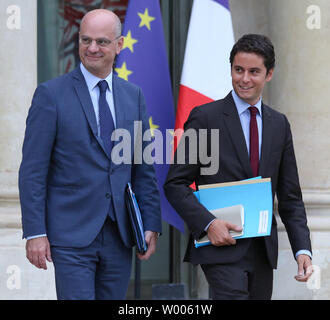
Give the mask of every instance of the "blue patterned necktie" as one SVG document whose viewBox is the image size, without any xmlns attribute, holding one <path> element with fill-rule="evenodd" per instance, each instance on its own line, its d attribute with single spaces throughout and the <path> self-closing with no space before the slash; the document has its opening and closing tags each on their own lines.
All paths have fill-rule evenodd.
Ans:
<svg viewBox="0 0 330 320">
<path fill-rule="evenodd" d="M 100 132 L 101 138 L 103 141 L 105 149 L 109 156 L 110 158 L 111 154 L 112 146 L 111 135 L 114 129 L 114 124 L 110 109 L 108 104 L 106 100 L 106 91 L 108 87 L 108 85 L 107 81 L 103 80 L 102 80 L 98 82 L 98 86 L 100 90 L 99 103 L 99 116 Z"/>
</svg>

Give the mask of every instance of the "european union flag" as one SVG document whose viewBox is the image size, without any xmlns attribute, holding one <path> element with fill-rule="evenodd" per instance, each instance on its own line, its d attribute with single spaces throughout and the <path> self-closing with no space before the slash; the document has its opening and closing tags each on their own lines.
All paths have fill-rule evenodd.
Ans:
<svg viewBox="0 0 330 320">
<path fill-rule="evenodd" d="M 123 32 L 124 38 L 124 46 L 117 59 L 115 71 L 118 76 L 137 85 L 142 88 L 145 98 L 148 113 L 150 117 L 149 121 L 151 132 L 156 129 L 162 132 L 163 139 L 163 154 L 166 155 L 166 145 L 165 141 L 169 134 L 169 129 L 174 129 L 174 107 L 171 83 L 165 45 L 161 14 L 158 0 L 130 0 L 127 10 Z M 163 164 L 155 164 L 155 168 L 157 176 L 161 198 L 162 214 L 163 219 L 182 232 L 184 232 L 184 225 L 183 221 L 167 201 L 163 191 L 163 185 L 165 181 L 169 165 L 164 159 Z"/>
</svg>

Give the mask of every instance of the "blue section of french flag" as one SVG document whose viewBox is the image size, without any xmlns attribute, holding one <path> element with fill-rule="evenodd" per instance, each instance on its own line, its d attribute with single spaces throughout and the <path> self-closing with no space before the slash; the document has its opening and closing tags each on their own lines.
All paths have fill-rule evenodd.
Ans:
<svg viewBox="0 0 330 320">
<path fill-rule="evenodd" d="M 225 8 L 229 10 L 229 0 L 212 0 L 220 4 L 225 7 Z"/>
</svg>

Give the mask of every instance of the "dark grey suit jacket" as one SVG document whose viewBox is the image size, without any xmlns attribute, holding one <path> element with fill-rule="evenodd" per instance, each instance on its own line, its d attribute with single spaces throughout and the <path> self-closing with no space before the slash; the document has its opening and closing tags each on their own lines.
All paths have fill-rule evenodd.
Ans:
<svg viewBox="0 0 330 320">
<path fill-rule="evenodd" d="M 203 163 L 192 164 L 188 163 L 189 143 L 185 145 L 186 164 L 171 164 L 164 187 L 168 200 L 184 220 L 191 231 L 191 235 L 184 260 L 196 264 L 219 263 L 231 263 L 239 260 L 248 249 L 251 239 L 238 239 L 235 246 L 206 246 L 195 249 L 192 241 L 202 236 L 205 228 L 214 216 L 199 203 L 194 195 L 192 190 L 189 186 L 194 182 L 198 185 L 235 181 L 237 181 L 253 177 L 245 140 L 238 113 L 230 92 L 224 99 L 213 102 L 194 108 L 185 124 L 185 129 L 208 129 L 208 151 L 210 156 L 210 129 L 220 129 L 219 146 L 219 171 L 213 175 L 200 175 Z M 304 249 L 311 250 L 309 231 L 300 187 L 292 138 L 289 122 L 285 116 L 262 103 L 262 117 L 263 123 L 261 157 L 259 167 L 259 175 L 265 178 L 271 177 L 273 198 L 277 196 L 279 214 L 286 228 L 294 255 L 299 250 Z M 273 216 L 271 235 L 264 238 L 269 262 L 274 269 L 277 265 L 278 247 L 278 241 L 276 220 Z"/>
</svg>

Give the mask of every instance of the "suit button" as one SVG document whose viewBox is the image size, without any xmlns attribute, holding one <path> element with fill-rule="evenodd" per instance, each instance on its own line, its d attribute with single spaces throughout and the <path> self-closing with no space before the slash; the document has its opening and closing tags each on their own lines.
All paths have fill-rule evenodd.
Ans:
<svg viewBox="0 0 330 320">
<path fill-rule="evenodd" d="M 108 199 L 112 196 L 111 195 L 110 193 L 106 193 L 105 197 Z"/>
</svg>

